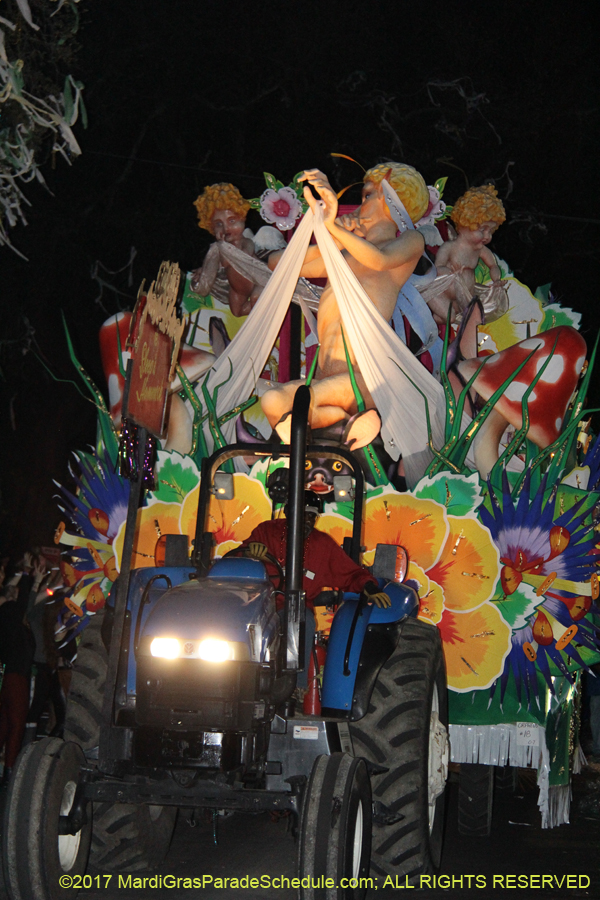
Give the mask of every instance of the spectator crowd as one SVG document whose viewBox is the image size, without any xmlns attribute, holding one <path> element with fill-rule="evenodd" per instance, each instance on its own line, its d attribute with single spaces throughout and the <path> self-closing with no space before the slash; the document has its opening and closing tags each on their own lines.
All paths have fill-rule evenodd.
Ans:
<svg viewBox="0 0 600 900">
<path fill-rule="evenodd" d="M 4 756 L 0 785 L 7 784 L 21 747 L 42 734 L 63 735 L 71 666 L 76 653 L 76 642 L 71 638 L 60 567 L 54 568 L 37 547 L 26 553 L 15 566 L 7 556 L 0 560 L 0 759 Z"/>
</svg>

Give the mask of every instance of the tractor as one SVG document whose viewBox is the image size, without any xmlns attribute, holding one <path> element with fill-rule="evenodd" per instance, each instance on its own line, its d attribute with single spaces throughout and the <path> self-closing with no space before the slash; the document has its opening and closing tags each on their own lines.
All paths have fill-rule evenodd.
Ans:
<svg viewBox="0 0 600 900">
<path fill-rule="evenodd" d="M 290 445 L 259 443 L 226 445 L 203 460 L 195 540 L 190 560 L 185 537 L 167 536 L 160 565 L 120 573 L 114 602 L 93 618 L 81 637 L 69 696 L 65 740 L 47 736 L 25 748 L 17 761 L 7 796 L 3 854 L 10 900 L 56 900 L 76 896 L 78 887 L 60 887 L 60 875 L 148 870 L 163 861 L 172 838 L 178 808 L 241 811 L 290 810 L 297 831 L 299 896 L 314 897 L 313 885 L 325 885 L 324 898 L 364 898 L 370 878 L 390 876 L 418 884 L 420 875 L 433 872 L 440 862 L 444 793 L 448 759 L 446 678 L 438 628 L 417 618 L 419 600 L 413 588 L 400 582 L 396 567 L 399 548 L 379 544 L 372 572 L 392 600 L 389 609 L 370 605 L 366 595 L 340 595 L 330 632 L 320 694 L 321 715 L 304 715 L 294 705 L 297 674 L 304 666 L 306 605 L 302 586 L 303 506 L 306 459 L 328 457 L 341 460 L 352 472 L 353 533 L 342 549 L 359 562 L 364 485 L 363 471 L 349 450 L 307 443 L 310 390 L 301 386 L 295 396 Z M 288 534 L 286 566 L 271 580 L 262 561 L 239 555 L 213 559 L 213 536 L 208 526 L 210 496 L 217 495 L 224 510 L 233 485 L 232 460 L 248 456 L 290 461 L 287 470 Z M 135 515 L 128 517 L 124 556 L 132 545 Z M 282 612 L 277 612 L 277 595 L 284 598 Z"/>
</svg>

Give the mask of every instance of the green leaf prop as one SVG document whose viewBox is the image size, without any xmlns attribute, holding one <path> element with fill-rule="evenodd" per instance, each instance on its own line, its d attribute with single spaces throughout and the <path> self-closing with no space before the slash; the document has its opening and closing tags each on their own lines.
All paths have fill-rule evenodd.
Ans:
<svg viewBox="0 0 600 900">
<path fill-rule="evenodd" d="M 72 362 L 92 397 L 98 411 L 98 429 L 97 444 L 103 443 L 112 462 L 116 463 L 118 451 L 118 442 L 115 430 L 103 396 L 93 380 L 88 374 L 76 357 L 64 315 L 61 311 L 69 354 Z"/>
<path fill-rule="evenodd" d="M 277 179 L 270 173 L 263 173 L 267 186 L 272 190 L 277 191 L 283 187 L 283 183 Z"/>
<path fill-rule="evenodd" d="M 536 595 L 533 587 L 522 584 L 515 592 L 508 596 L 505 595 L 500 583 L 498 583 L 496 594 L 492 599 L 504 619 L 514 632 L 528 625 L 527 619 L 534 614 L 538 607 L 542 606 L 543 598 Z"/>
<path fill-rule="evenodd" d="M 181 503 L 188 494 L 198 485 L 200 478 L 199 470 L 190 456 L 182 456 L 174 451 L 168 454 L 159 452 L 155 478 L 157 487 L 152 493 L 153 497 L 164 502 L 176 502 Z"/>
<path fill-rule="evenodd" d="M 420 499 L 431 499 L 445 507 L 448 513 L 455 516 L 465 516 L 475 511 L 482 501 L 482 492 L 478 474 L 474 473 L 468 477 L 458 476 L 453 473 L 447 472 L 438 474 L 430 478 L 424 478 L 417 485 L 413 494 Z"/>
<path fill-rule="evenodd" d="M 71 120 L 73 112 L 73 97 L 69 78 L 66 77 L 63 91 L 64 107 L 64 117 L 68 124 L 72 124 Z"/>
</svg>

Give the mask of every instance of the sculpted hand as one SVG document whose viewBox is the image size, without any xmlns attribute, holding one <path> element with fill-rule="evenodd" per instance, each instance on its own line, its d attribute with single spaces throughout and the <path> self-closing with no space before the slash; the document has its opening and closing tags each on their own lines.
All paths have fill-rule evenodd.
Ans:
<svg viewBox="0 0 600 900">
<path fill-rule="evenodd" d="M 250 542 L 246 550 L 246 555 L 256 559 L 261 560 L 265 559 L 268 553 L 268 550 L 266 546 L 260 542 L 253 541 L 255 542 Z"/>
<path fill-rule="evenodd" d="M 344 228 L 348 231 L 359 231 L 360 223 L 356 217 L 350 213 L 346 213 L 342 216 L 341 216 L 335 220 L 335 224 L 340 226 L 340 228 Z"/>
<path fill-rule="evenodd" d="M 328 226 L 334 223 L 337 215 L 338 207 L 338 202 L 337 197 L 326 176 L 318 169 L 305 170 L 299 181 L 308 181 L 304 189 L 304 196 L 312 211 L 315 213 L 317 201 L 308 185 L 311 185 L 317 192 L 323 203 L 324 223 Z"/>
</svg>

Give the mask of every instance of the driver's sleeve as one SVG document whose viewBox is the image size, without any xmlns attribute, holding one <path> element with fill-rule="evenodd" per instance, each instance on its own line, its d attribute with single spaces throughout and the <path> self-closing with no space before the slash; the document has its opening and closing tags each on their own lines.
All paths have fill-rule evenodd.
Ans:
<svg viewBox="0 0 600 900">
<path fill-rule="evenodd" d="M 281 556 L 282 540 L 285 523 L 285 519 L 276 519 L 260 523 L 242 543 L 240 549 L 244 549 L 248 547 L 250 543 L 257 542 L 265 545 L 269 553 L 279 560 Z M 285 546 L 284 549 L 284 554 L 283 565 L 285 562 Z"/>
<path fill-rule="evenodd" d="M 310 552 L 306 564 L 315 571 L 315 581 L 314 586 L 317 593 L 325 587 L 360 593 L 366 584 L 374 581 L 373 575 L 364 568 L 356 564 L 336 543 L 329 535 L 314 528 L 310 540 Z"/>
</svg>

